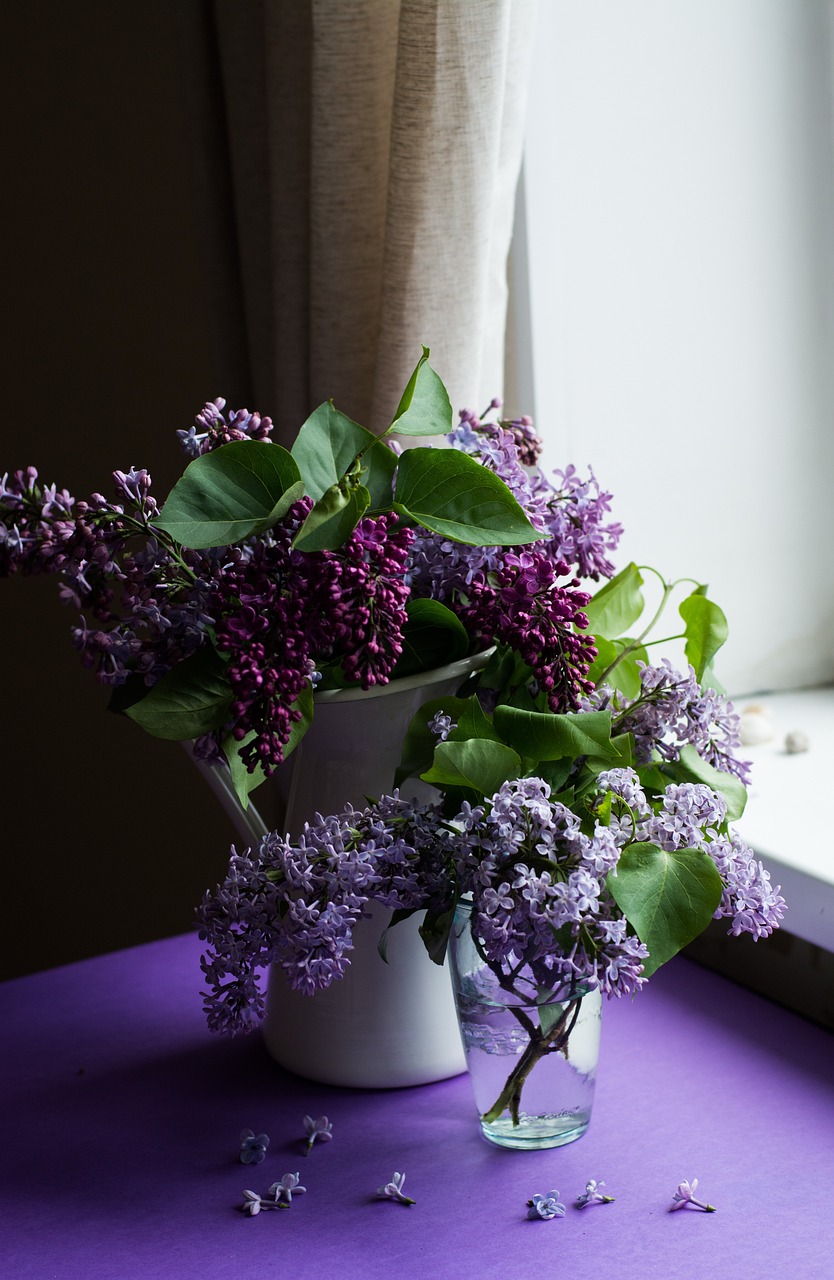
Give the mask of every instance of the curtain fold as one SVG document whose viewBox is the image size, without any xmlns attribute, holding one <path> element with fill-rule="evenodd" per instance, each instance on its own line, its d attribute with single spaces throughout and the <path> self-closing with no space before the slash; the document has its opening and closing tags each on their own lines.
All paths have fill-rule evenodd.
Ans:
<svg viewBox="0 0 834 1280">
<path fill-rule="evenodd" d="M 456 406 L 482 407 L 502 389 L 507 261 L 521 154 L 536 0 L 246 0 L 183 0 L 180 9 L 184 57 L 191 64 L 187 85 L 199 182 L 198 213 L 214 230 L 204 234 L 209 301 L 217 336 L 217 368 L 277 425 L 276 438 L 288 441 L 314 406 L 331 397 L 341 410 L 377 431 L 386 428 L 424 343 Z M 235 316 L 245 329 L 244 352 L 227 337 Z M 210 206 L 216 197 L 226 214 Z"/>
</svg>

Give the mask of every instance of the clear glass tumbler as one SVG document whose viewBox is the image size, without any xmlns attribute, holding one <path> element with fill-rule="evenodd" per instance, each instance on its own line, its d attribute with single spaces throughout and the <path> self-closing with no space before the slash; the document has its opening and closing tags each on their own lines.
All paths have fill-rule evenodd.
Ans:
<svg viewBox="0 0 834 1280">
<path fill-rule="evenodd" d="M 470 931 L 471 905 L 465 901 L 458 904 L 450 940 L 449 958 L 458 1022 L 484 1138 L 497 1145 L 521 1150 L 562 1146 L 582 1137 L 590 1122 L 600 1042 L 601 998 L 599 990 L 578 982 L 563 988 L 532 993 L 529 982 L 510 983 L 485 960 Z"/>
</svg>

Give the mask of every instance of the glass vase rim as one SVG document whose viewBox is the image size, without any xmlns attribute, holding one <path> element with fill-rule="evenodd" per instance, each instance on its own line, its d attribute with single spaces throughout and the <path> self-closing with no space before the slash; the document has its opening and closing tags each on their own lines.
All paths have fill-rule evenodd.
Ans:
<svg viewBox="0 0 834 1280">
<path fill-rule="evenodd" d="M 383 685 L 376 685 L 367 690 L 357 686 L 345 688 L 323 690 L 315 693 L 315 704 L 325 704 L 379 698 L 437 684 L 443 681 L 464 677 L 485 667 L 495 650 L 495 644 L 476 653 L 435 668 L 394 679 Z"/>
<path fill-rule="evenodd" d="M 534 1008 L 556 1003 L 561 1004 L 574 999 L 584 1000 L 588 996 L 598 993 L 602 994 L 598 981 L 588 976 L 581 978 L 577 977 L 573 983 L 569 978 L 554 982 L 546 998 L 542 1000 L 529 1000 L 521 998 L 513 998 L 507 995 L 507 999 L 500 1002 L 502 1007 Z M 470 922 L 474 901 L 471 893 L 465 893 L 455 903 L 455 917 L 459 913 Z"/>
</svg>

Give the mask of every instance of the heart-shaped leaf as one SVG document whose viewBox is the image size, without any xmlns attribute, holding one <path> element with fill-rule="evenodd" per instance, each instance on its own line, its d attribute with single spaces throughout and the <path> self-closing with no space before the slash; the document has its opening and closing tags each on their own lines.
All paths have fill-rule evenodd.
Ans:
<svg viewBox="0 0 834 1280">
<path fill-rule="evenodd" d="M 630 563 L 595 594 L 584 610 L 588 620 L 588 630 L 596 635 L 612 639 L 621 636 L 630 629 L 642 614 L 644 603 L 642 592 L 643 579 L 635 563 Z"/>
<path fill-rule="evenodd" d="M 317 408 L 303 424 L 292 447 L 292 456 L 298 466 L 307 494 L 317 502 L 331 487 L 338 484 L 351 469 L 358 455 L 375 443 L 377 437 L 334 407 L 333 401 L 326 401 Z"/>
<path fill-rule="evenodd" d="M 525 544 L 541 538 L 510 491 L 497 475 L 459 450 L 423 448 L 405 450 L 399 462 L 394 508 L 430 530 L 466 544 L 491 546 Z"/>
<path fill-rule="evenodd" d="M 720 874 L 710 856 L 702 850 L 687 849 L 668 852 L 648 842 L 631 844 L 622 852 L 615 873 L 608 874 L 606 886 L 650 953 L 644 964 L 643 975 L 648 977 L 707 928 L 721 897 L 723 886 Z"/>
<path fill-rule="evenodd" d="M 205 646 L 170 670 L 150 689 L 145 697 L 126 708 L 124 713 L 154 737 L 170 740 L 189 740 L 223 726 L 228 718 L 232 699 L 224 662 L 212 647 Z"/>
<path fill-rule="evenodd" d="M 428 727 L 429 723 L 438 712 L 445 712 L 456 723 L 461 723 L 469 710 L 469 705 L 474 699 L 446 695 L 425 701 L 412 718 L 403 740 L 400 764 L 396 770 L 394 785 L 400 787 L 407 778 L 423 772 L 431 766 L 438 738 Z M 477 736 L 491 736 L 485 733 Z"/>
<path fill-rule="evenodd" d="M 304 493 L 298 468 L 290 453 L 277 444 L 261 441 L 234 441 L 193 460 L 171 491 L 155 524 L 188 548 L 203 549 L 235 543 L 271 528 Z"/>
<path fill-rule="evenodd" d="M 679 760 L 665 766 L 664 771 L 670 778 L 682 782 L 704 783 L 724 798 L 727 804 L 727 821 L 732 822 L 737 821 L 743 814 L 747 800 L 747 789 L 739 778 L 726 772 L 718 770 L 701 757 L 694 746 L 687 744 L 681 749 Z"/>
<path fill-rule="evenodd" d="M 729 631 L 726 617 L 720 607 L 706 597 L 702 590 L 697 590 L 681 602 L 679 612 L 685 623 L 686 642 L 685 647 L 686 658 L 694 670 L 699 681 L 715 655 L 727 639 Z"/>
<path fill-rule="evenodd" d="M 401 435 L 445 435 L 452 430 L 452 408 L 447 391 L 442 381 L 428 363 L 429 348 L 423 346 L 422 354 L 402 396 L 390 429 Z"/>
<path fill-rule="evenodd" d="M 460 619 L 449 609 L 440 602 L 432 599 L 416 599 L 407 601 L 406 608 L 408 619 L 403 631 L 403 651 L 393 673 L 393 678 L 431 669 L 454 661 L 466 654 L 469 644 L 469 636 Z"/>
<path fill-rule="evenodd" d="M 493 722 L 503 741 L 525 756 L 534 760 L 554 760 L 566 757 L 590 756 L 602 759 L 615 759 L 618 753 L 611 741 L 611 713 L 607 711 L 559 714 L 522 710 L 512 706 L 502 705 L 495 708 Z"/>
<path fill-rule="evenodd" d="M 521 759 L 515 751 L 501 743 L 485 739 L 470 739 L 466 741 L 448 741 L 437 743 L 431 768 L 420 776 L 426 782 L 443 787 L 454 787 L 471 789 L 486 797 L 492 796 L 505 781 L 519 776 L 521 769 Z"/>
</svg>

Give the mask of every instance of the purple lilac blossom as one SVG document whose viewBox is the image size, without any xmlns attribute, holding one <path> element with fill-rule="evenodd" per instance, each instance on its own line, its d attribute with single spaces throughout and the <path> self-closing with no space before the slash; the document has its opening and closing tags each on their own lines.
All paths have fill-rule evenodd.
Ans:
<svg viewBox="0 0 834 1280">
<path fill-rule="evenodd" d="M 704 784 L 670 784 L 651 808 L 633 769 L 622 769 L 600 774 L 597 783 L 600 792 L 608 792 L 624 801 L 621 807 L 612 806 L 610 830 L 622 832 L 628 840 L 653 842 L 668 852 L 686 848 L 702 849 L 712 858 L 724 884 L 721 899 L 713 917 L 731 919 L 729 934 L 750 933 L 754 940 L 768 936 L 781 924 L 787 906 L 777 887 L 773 888 L 770 875 L 735 830 L 726 831 L 726 801 Z"/>
<path fill-rule="evenodd" d="M 257 850 L 240 855 L 233 850 L 227 877 L 214 895 L 207 894 L 197 916 L 201 935 L 209 947 L 201 963 L 211 989 L 205 1000 L 210 1029 L 234 1032 L 250 1030 L 263 1013 L 263 1001 L 256 970 L 273 962 L 282 965 L 292 987 L 309 995 L 328 986 L 347 969 L 354 930 L 371 898 L 394 910 L 424 908 L 440 901 L 448 886 L 445 874 L 445 844 L 451 836 L 441 828 L 439 808 L 408 804 L 395 793 L 360 812 L 348 806 L 341 814 L 321 817 L 305 826 L 296 844 L 273 833 L 263 838 Z"/>
<path fill-rule="evenodd" d="M 540 1219 L 547 1220 L 565 1215 L 567 1206 L 559 1200 L 559 1190 L 552 1190 L 544 1195 L 540 1194 L 534 1194 L 531 1199 L 527 1201 L 528 1208 L 527 1217 L 533 1219 Z"/>
<path fill-rule="evenodd" d="M 427 727 L 430 733 L 434 735 L 439 741 L 446 741 L 449 735 L 457 726 L 449 714 L 439 710 L 428 722 Z"/>
<path fill-rule="evenodd" d="M 551 798 L 549 785 L 535 776 L 506 783 L 483 805 L 464 804 L 453 820 L 444 819 L 441 806 L 408 804 L 396 792 L 359 811 L 351 808 L 306 825 L 297 842 L 268 834 L 255 852 L 232 853 L 227 879 L 213 895 L 207 894 L 198 913 L 200 936 L 209 944 L 201 964 L 209 986 L 205 1004 L 210 1029 L 234 1033 L 251 1029 L 263 1012 L 264 1000 L 255 971 L 271 963 L 281 964 L 295 989 L 311 995 L 344 974 L 364 908 L 371 899 L 393 910 L 445 909 L 458 893 L 471 897 L 473 927 L 487 961 L 510 978 L 520 999 L 531 999 L 543 984 L 572 996 L 597 987 L 608 997 L 630 995 L 642 988 L 646 946 L 635 936 L 605 884 L 623 849 L 635 841 L 654 841 L 669 851 L 698 847 L 712 857 L 725 885 L 716 916 L 731 918 L 730 932 L 766 936 L 779 924 L 785 905 L 766 872 L 735 834 L 725 835 L 725 802 L 703 784 L 672 785 L 652 802 L 632 768 L 601 773 L 590 813 L 608 813 L 584 831 L 575 812 Z"/>
<path fill-rule="evenodd" d="M 587 625 L 587 617 L 582 611 L 591 597 L 579 589 L 579 579 L 573 578 L 562 584 L 556 579 L 571 572 L 564 561 L 553 561 L 542 549 L 532 548 L 505 552 L 502 566 L 487 578 L 477 577 L 469 588 L 467 601 L 459 611 L 464 623 L 487 638 L 500 641 L 514 649 L 530 667 L 538 688 L 546 694 L 550 708 L 554 712 L 577 710 L 582 697 L 594 689 L 586 675 L 597 654 L 592 638 L 583 633 Z"/>
<path fill-rule="evenodd" d="M 606 874 L 616 863 L 619 851 L 609 829 L 599 826 L 592 837 L 582 833 L 577 816 L 565 806 L 550 799 L 550 788 L 541 779 L 531 778 L 505 783 L 492 799 L 489 809 L 461 835 L 456 871 L 463 891 L 472 894 L 472 930 L 481 938 L 485 957 L 510 972 L 523 960 L 524 972 L 514 981 L 517 989 L 534 995 L 537 987 L 545 983 L 556 988 L 600 987 L 607 996 L 630 994 L 643 985 L 642 968 L 647 949 L 627 930 L 625 919 L 603 884 Z M 557 933 L 563 942 L 553 946 Z"/>
<path fill-rule="evenodd" d="M 614 566 L 608 556 L 616 547 L 624 530 L 619 522 L 605 522 L 611 507 L 611 494 L 603 491 L 589 466 L 587 479 L 582 479 L 572 464 L 566 469 L 553 471 L 553 480 L 546 479 L 540 471 L 533 479 L 532 492 L 535 499 L 544 492 L 546 503 L 545 528 L 562 558 L 575 565 L 580 576 L 597 580 L 614 576 Z"/>
<path fill-rule="evenodd" d="M 178 430 L 177 434 L 184 452 L 193 459 L 229 443 L 241 440 L 269 440 L 273 425 L 271 418 L 243 409 L 229 412 L 225 417 L 223 413 L 226 402 L 221 397 L 211 402 L 207 402 L 195 419 L 194 425 L 187 430 Z"/>
<path fill-rule="evenodd" d="M 247 556 L 229 566 L 219 577 L 210 606 L 216 618 L 217 647 L 229 656 L 227 675 L 232 691 L 233 736 L 239 743 L 253 735 L 240 752 L 250 771 L 259 765 L 268 776 L 281 762 L 293 725 L 302 714 L 295 704 L 322 660 L 340 660 L 345 676 L 366 688 L 388 681 L 402 651 L 402 633 L 406 621 L 404 569 L 411 532 L 392 515 L 362 519 L 340 550 L 308 553 L 292 550 L 292 538 L 311 508 L 311 499 L 305 498 L 293 505 L 282 523 L 250 545 Z"/>
<path fill-rule="evenodd" d="M 658 757 L 667 761 L 677 761 L 684 745 L 692 745 L 703 759 L 717 769 L 739 778 L 746 786 L 750 782 L 751 762 L 736 759 L 734 752 L 740 745 L 740 717 L 729 700 L 711 688 L 701 686 L 692 667 L 683 675 L 665 658 L 657 666 L 640 663 L 641 693 L 632 700 L 606 686 L 600 686 L 581 704 L 584 710 L 605 706 L 613 710 L 613 732 L 634 734 L 637 762 L 644 764 Z"/>
<path fill-rule="evenodd" d="M 458 426 L 448 435 L 449 442 L 495 472 L 507 485 L 545 540 L 521 551 L 497 547 L 469 547 L 421 529 L 415 533 L 405 578 L 414 593 L 443 600 L 485 644 L 497 640 L 514 647 L 530 667 L 538 689 L 546 691 L 552 711 L 575 710 L 579 699 L 591 689 L 585 677 L 597 652 L 590 637 L 577 634 L 588 626 L 582 609 L 591 597 L 579 590 L 579 578 L 610 576 L 614 569 L 607 555 L 617 546 L 622 527 L 606 521 L 612 495 L 602 492 L 592 472 L 584 482 L 573 467 L 555 473 L 560 487 L 554 487 L 539 469 L 529 467 L 529 455 L 519 445 L 519 431 L 524 439 L 535 436 L 530 419 L 493 423 L 462 409 Z M 571 581 L 559 584 L 556 579 L 568 576 Z M 573 564 L 580 577 L 571 577 Z"/>
</svg>

